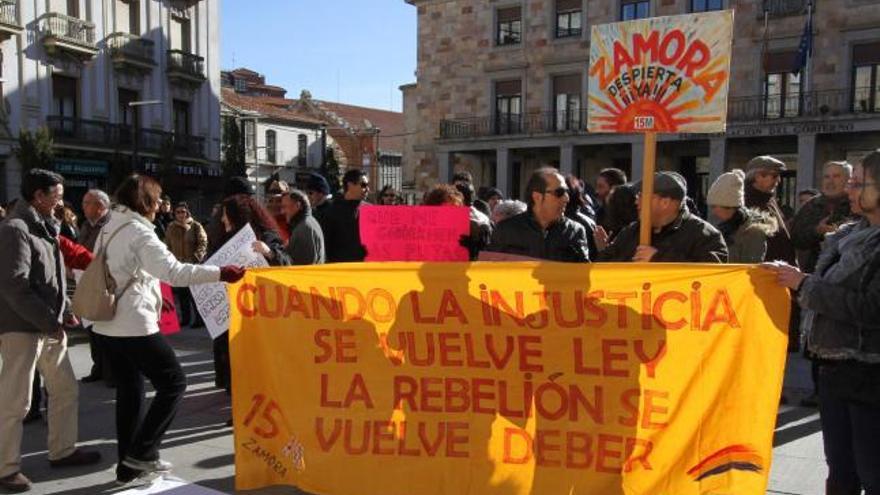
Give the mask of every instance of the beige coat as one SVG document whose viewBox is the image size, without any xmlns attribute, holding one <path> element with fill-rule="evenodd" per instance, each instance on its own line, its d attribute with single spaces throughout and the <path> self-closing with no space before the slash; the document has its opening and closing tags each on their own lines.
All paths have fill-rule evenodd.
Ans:
<svg viewBox="0 0 880 495">
<path fill-rule="evenodd" d="M 175 221 L 169 224 L 166 230 L 165 237 L 165 242 L 169 249 L 180 262 L 189 263 L 201 263 L 204 259 L 207 249 L 207 235 L 205 230 L 201 224 L 189 217 L 185 223 Z"/>
</svg>

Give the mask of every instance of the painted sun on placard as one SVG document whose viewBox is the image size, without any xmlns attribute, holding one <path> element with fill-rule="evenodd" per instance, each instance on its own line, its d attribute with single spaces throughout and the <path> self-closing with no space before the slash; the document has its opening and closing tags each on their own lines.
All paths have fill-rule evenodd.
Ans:
<svg viewBox="0 0 880 495">
<path fill-rule="evenodd" d="M 591 53 L 589 77 L 588 131 L 593 132 L 616 133 L 646 132 L 689 133 L 712 133 L 725 131 L 729 82 L 733 18 L 733 10 L 707 13 L 654 18 L 593 26 L 591 34 Z"/>
</svg>

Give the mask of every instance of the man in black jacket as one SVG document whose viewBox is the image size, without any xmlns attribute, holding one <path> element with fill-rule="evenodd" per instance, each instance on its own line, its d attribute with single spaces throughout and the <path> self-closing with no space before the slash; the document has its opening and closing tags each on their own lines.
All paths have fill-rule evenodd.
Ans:
<svg viewBox="0 0 880 495">
<path fill-rule="evenodd" d="M 366 252 L 360 241 L 359 224 L 359 211 L 369 192 L 369 181 L 364 171 L 360 169 L 350 169 L 343 175 L 343 196 L 334 200 L 319 219 L 320 224 L 323 232 L 327 263 L 342 262 L 358 262 L 365 260 Z"/>
<path fill-rule="evenodd" d="M 684 203 L 686 196 L 687 185 L 685 180 L 679 173 L 663 171 L 655 174 L 655 185 L 651 205 L 652 240 L 650 245 L 639 245 L 640 222 L 636 221 L 623 229 L 613 242 L 599 256 L 599 261 L 679 262 L 726 263 L 728 256 L 727 247 L 720 232 L 704 220 L 689 212 Z M 639 204 L 646 199 L 639 196 Z"/>
<path fill-rule="evenodd" d="M 557 169 L 550 167 L 543 167 L 533 173 L 526 187 L 528 210 L 499 223 L 492 236 L 492 241 L 486 250 L 553 261 L 570 262 L 583 262 L 591 260 L 584 227 L 564 216 L 565 209 L 569 199 L 569 191 L 562 176 Z"/>
</svg>

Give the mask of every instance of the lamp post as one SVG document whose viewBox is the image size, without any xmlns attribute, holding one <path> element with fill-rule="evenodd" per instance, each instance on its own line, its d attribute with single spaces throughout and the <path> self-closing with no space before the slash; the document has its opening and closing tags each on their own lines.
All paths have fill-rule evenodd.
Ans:
<svg viewBox="0 0 880 495">
<path fill-rule="evenodd" d="M 164 102 L 161 100 L 144 100 L 140 101 L 134 101 L 128 102 L 128 107 L 134 110 L 132 131 L 133 137 L 132 172 L 135 172 L 138 164 L 139 142 L 139 113 L 136 111 L 138 107 L 156 105 L 160 105 Z"/>
</svg>

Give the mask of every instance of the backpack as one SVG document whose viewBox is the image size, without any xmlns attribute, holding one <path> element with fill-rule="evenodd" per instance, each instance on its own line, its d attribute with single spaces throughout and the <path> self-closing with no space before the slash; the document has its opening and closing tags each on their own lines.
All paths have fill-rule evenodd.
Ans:
<svg viewBox="0 0 880 495">
<path fill-rule="evenodd" d="M 106 243 L 102 242 L 100 248 L 78 282 L 73 296 L 71 309 L 74 314 L 91 321 L 103 322 L 112 320 L 115 316 L 117 301 L 132 284 L 137 277 L 132 277 L 119 294 L 116 294 L 117 285 L 111 274 L 107 264 L 106 249 L 109 244 L 120 231 L 132 222 L 128 222 L 117 228 L 110 236 Z"/>
</svg>

